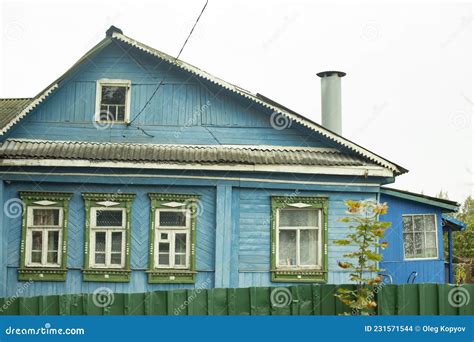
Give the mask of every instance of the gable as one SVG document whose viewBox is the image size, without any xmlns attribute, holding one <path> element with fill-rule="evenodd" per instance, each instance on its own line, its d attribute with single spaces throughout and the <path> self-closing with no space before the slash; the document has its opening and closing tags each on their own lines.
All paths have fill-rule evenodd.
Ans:
<svg viewBox="0 0 474 342">
<path fill-rule="evenodd" d="M 16 125 L 14 130 L 9 133 L 9 137 L 37 139 L 67 139 L 93 141 L 190 144 L 248 144 L 290 146 L 337 147 L 347 153 L 358 155 L 389 169 L 396 174 L 406 172 L 404 169 L 272 101 L 214 77 L 199 69 L 129 38 L 118 32 L 114 32 L 90 51 L 70 70 L 57 81 L 58 89 L 35 109 L 21 112 L 18 116 L 17 121 L 28 114 L 27 119 Z M 117 78 L 131 80 L 131 117 L 134 124 L 129 126 L 121 125 L 97 129 L 93 119 L 96 81 L 102 78 Z M 275 129 L 274 113 L 292 126 Z M 153 97 L 153 93 L 164 76 L 165 80 Z M 142 113 L 142 108 L 149 101 L 147 108 Z M 135 113 L 141 113 L 134 121 Z"/>
</svg>

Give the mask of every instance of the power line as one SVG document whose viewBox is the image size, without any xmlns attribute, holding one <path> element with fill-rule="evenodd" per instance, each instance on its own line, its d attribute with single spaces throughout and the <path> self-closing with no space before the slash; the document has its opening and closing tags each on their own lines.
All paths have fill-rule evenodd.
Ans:
<svg viewBox="0 0 474 342">
<path fill-rule="evenodd" d="M 174 63 L 180 56 L 183 51 L 193 32 L 195 28 L 206 8 L 208 4 L 208 0 L 206 0 L 206 2 L 203 7 L 192 28 L 181 48 L 178 54 L 174 59 L 167 71 L 168 73 L 172 68 Z M 126 125 L 128 126 L 132 125 L 135 120 L 142 114 L 153 98 L 163 83 L 166 77 L 166 73 L 162 79 L 157 86 L 150 97 L 139 112 L 138 113 L 129 124 Z M 142 128 L 141 131 L 145 133 Z M 136 127 L 139 129 L 141 128 Z M 145 134 L 148 135 L 150 134 Z"/>
</svg>

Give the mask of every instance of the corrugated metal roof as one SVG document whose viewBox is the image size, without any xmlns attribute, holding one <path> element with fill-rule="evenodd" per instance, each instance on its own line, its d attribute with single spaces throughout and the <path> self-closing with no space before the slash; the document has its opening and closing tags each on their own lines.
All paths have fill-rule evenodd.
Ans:
<svg viewBox="0 0 474 342">
<path fill-rule="evenodd" d="M 8 139 L 0 147 L 0 157 L 6 159 L 64 159 L 112 161 L 178 163 L 221 164 L 284 165 L 339 166 L 364 166 L 376 164 L 369 164 L 359 157 L 341 153 L 334 149 L 303 147 L 275 146 L 269 146 L 189 145 L 145 144 L 115 143 L 105 143 L 66 141 L 55 141 L 16 139 Z"/>
<path fill-rule="evenodd" d="M 31 103 L 32 99 L 30 98 L 9 98 L 7 99 L 0 99 L 0 127 L 3 127 L 10 123 L 17 115 Z"/>
</svg>

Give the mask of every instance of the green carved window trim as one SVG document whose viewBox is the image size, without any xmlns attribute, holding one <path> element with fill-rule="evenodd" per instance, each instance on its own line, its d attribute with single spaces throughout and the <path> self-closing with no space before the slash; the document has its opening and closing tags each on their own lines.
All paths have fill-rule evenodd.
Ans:
<svg viewBox="0 0 474 342">
<path fill-rule="evenodd" d="M 196 239 L 196 218 L 198 209 L 197 204 L 199 199 L 199 195 L 191 194 L 174 194 L 148 193 L 151 201 L 150 224 L 150 241 L 148 273 L 148 283 L 189 283 L 195 283 L 196 271 L 195 262 L 196 264 L 196 249 L 195 245 Z M 190 228 L 189 264 L 187 269 L 167 268 L 160 268 L 155 266 L 155 214 L 158 209 L 172 209 L 175 208 L 185 208 L 190 210 Z"/>
<path fill-rule="evenodd" d="M 271 282 L 292 282 L 326 283 L 328 279 L 328 198 L 319 196 L 272 196 L 271 201 L 272 206 L 271 223 Z M 302 203 L 305 208 L 310 208 L 321 209 L 322 213 L 322 243 L 323 247 L 322 252 L 322 267 L 313 269 L 309 268 L 286 269 L 278 268 L 276 263 L 278 253 L 276 244 L 277 238 L 277 210 L 287 208 L 298 208 Z M 292 205 L 297 204 L 297 206 Z"/>
<path fill-rule="evenodd" d="M 67 274 L 67 240 L 68 215 L 69 203 L 72 193 L 60 192 L 32 191 L 20 191 L 19 195 L 23 204 L 22 221 L 22 227 L 20 251 L 20 266 L 18 270 L 18 281 L 65 281 Z M 50 208 L 62 208 L 62 218 L 61 237 L 58 242 L 58 246 L 60 251 L 59 266 L 57 267 L 52 266 L 48 267 L 27 265 L 27 243 L 29 207 L 35 207 L 47 209 Z"/>
<path fill-rule="evenodd" d="M 83 280 L 93 282 L 129 282 L 131 273 L 130 263 L 131 255 L 131 250 L 130 246 L 131 240 L 131 209 L 135 194 L 131 193 L 81 193 L 85 203 L 84 256 Z M 116 267 L 98 268 L 94 267 L 90 264 L 91 250 L 91 214 L 92 208 L 114 209 L 121 208 L 125 209 L 126 218 L 125 221 L 125 255 L 124 267 Z"/>
</svg>

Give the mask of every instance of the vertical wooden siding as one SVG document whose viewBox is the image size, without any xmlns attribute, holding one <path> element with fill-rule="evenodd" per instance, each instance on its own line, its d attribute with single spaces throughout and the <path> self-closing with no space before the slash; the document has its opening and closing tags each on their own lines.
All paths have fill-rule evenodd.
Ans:
<svg viewBox="0 0 474 342">
<path fill-rule="evenodd" d="M 308 146 L 324 146 L 328 141 L 312 132 L 298 129 L 296 124 L 281 130 L 273 129 L 270 120 L 271 112 L 209 82 L 197 78 L 176 68 L 172 68 L 142 52 L 114 43 L 86 62 L 70 77 L 62 81 L 59 88 L 9 133 L 9 137 L 40 139 L 75 140 L 124 142 L 194 144 L 254 144 Z M 131 80 L 131 114 L 132 120 L 140 111 L 165 75 L 165 80 L 147 107 L 134 123 L 147 131 L 152 137 L 146 135 L 136 128 L 118 124 L 99 130 L 93 125 L 96 98 L 96 80 L 104 78 Z"/>
<path fill-rule="evenodd" d="M 343 254 L 353 249 L 355 247 L 334 245 L 333 241 L 344 237 L 349 231 L 348 224 L 338 221 L 346 215 L 344 201 L 349 199 L 358 200 L 375 199 L 375 194 L 371 193 L 332 192 L 322 191 L 318 192 L 310 191 L 285 191 L 260 188 L 258 189 L 244 189 L 240 190 L 239 245 L 239 287 L 258 286 L 271 286 L 269 269 L 270 265 L 270 223 L 271 207 L 270 196 L 290 195 L 294 194 L 304 196 L 328 196 L 329 202 L 328 235 L 329 283 L 345 283 L 349 281 L 348 273 L 341 270 L 337 265 L 337 261 L 341 259 Z"/>
</svg>

